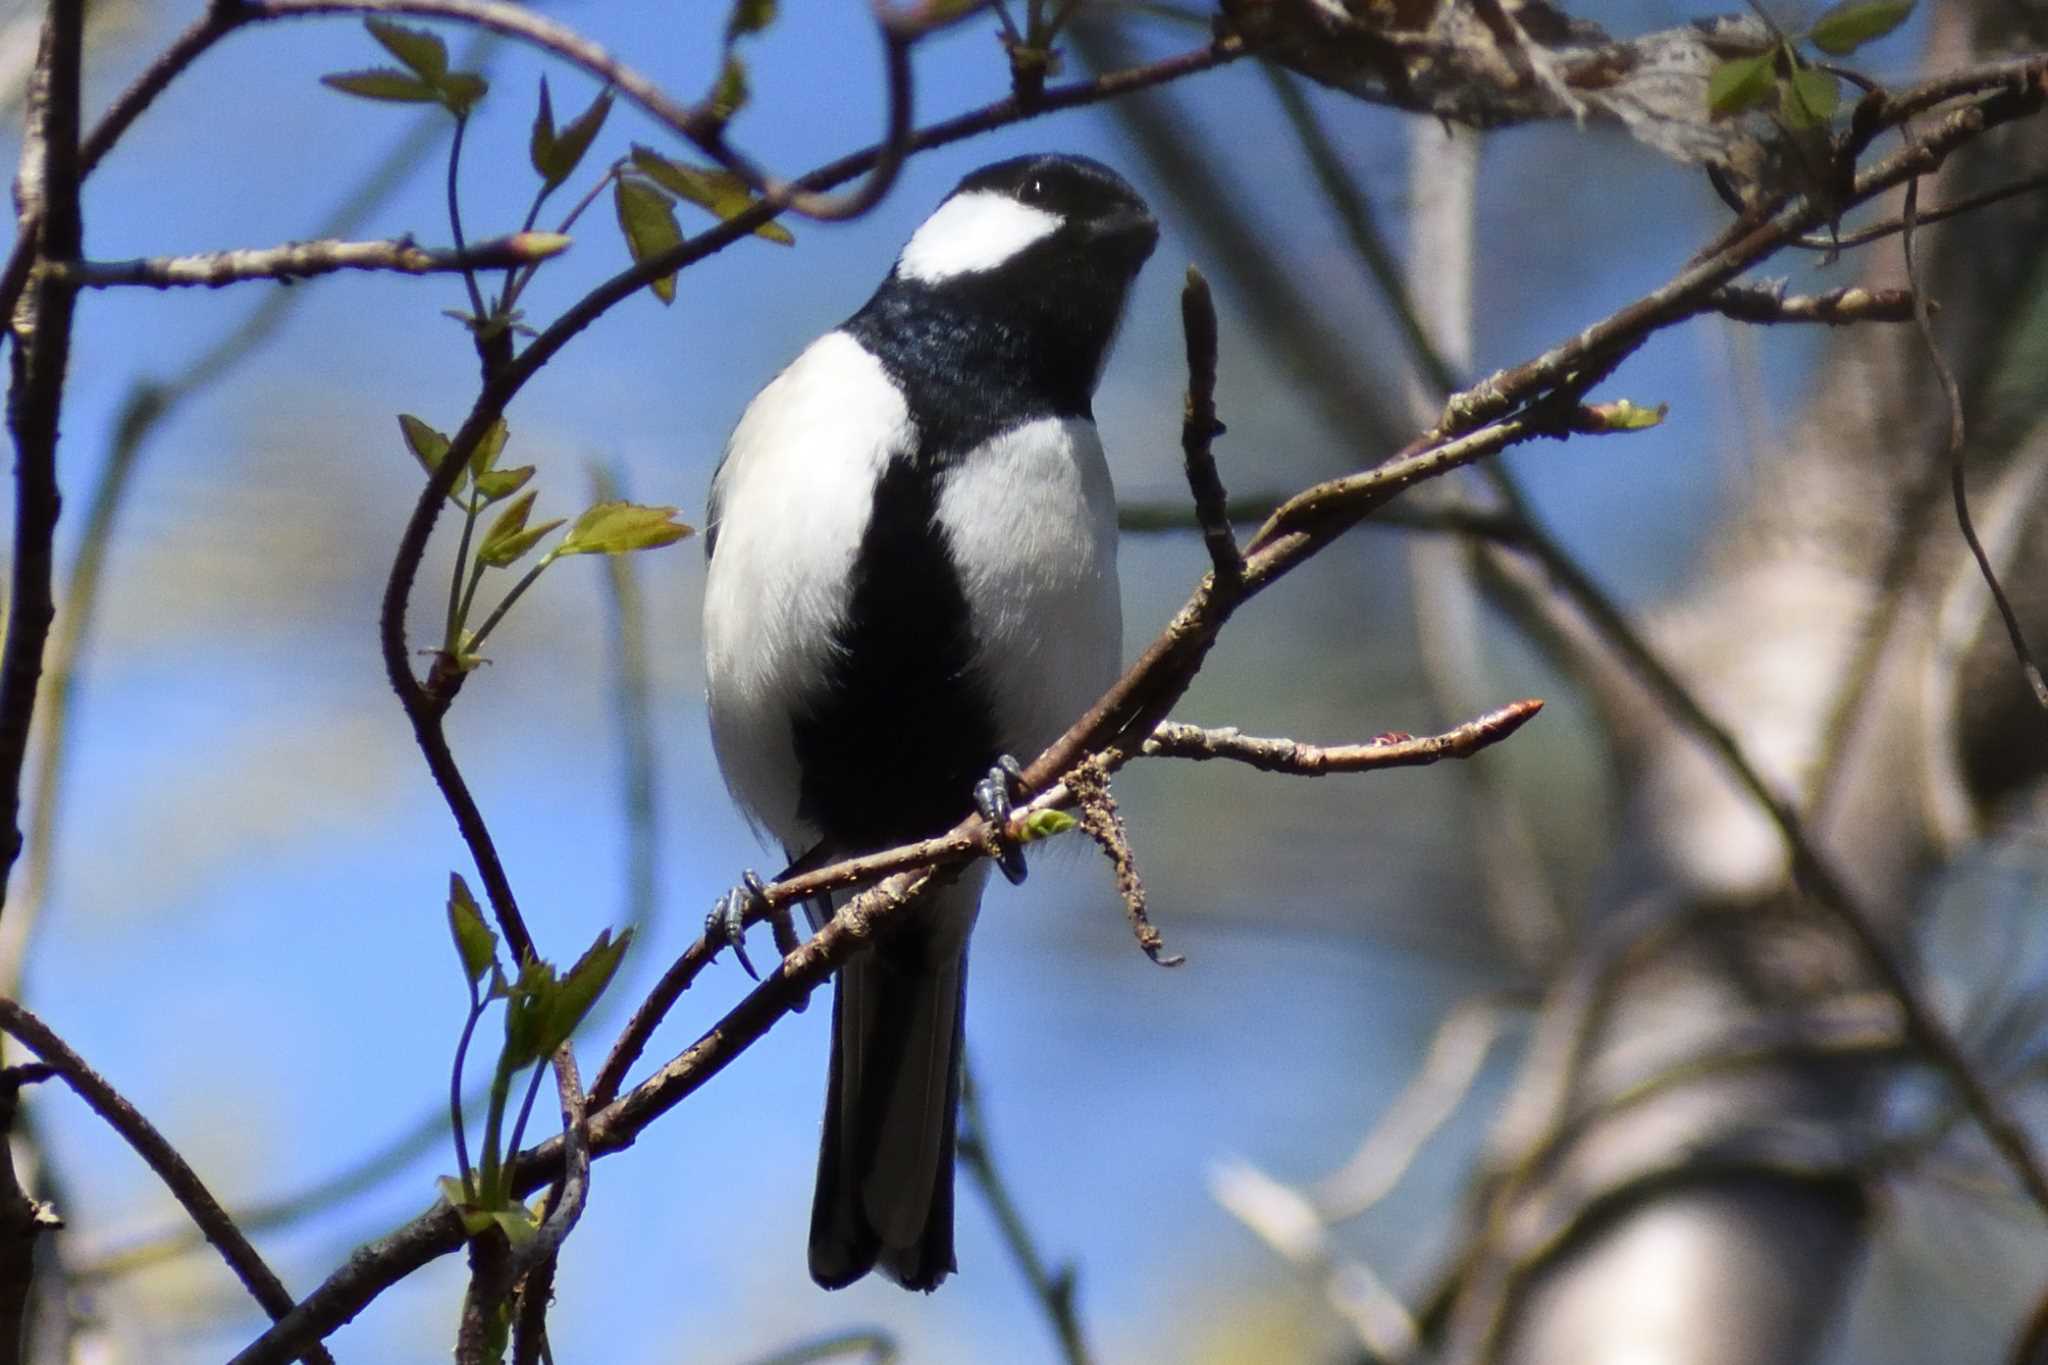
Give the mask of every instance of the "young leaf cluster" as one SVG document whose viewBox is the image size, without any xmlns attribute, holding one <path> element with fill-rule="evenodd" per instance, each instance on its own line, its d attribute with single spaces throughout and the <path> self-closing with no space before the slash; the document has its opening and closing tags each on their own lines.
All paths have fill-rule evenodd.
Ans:
<svg viewBox="0 0 2048 1365">
<path fill-rule="evenodd" d="M 439 104 L 458 120 L 465 119 L 488 90 L 488 82 L 478 72 L 449 69 L 447 46 L 437 34 L 370 17 L 364 21 L 368 31 L 404 68 L 378 67 L 324 75 L 320 80 L 331 88 L 364 98 L 388 102 Z"/>
<path fill-rule="evenodd" d="M 1911 13 L 1916 0 L 1844 0 L 1825 11 L 1803 34 L 1776 33 L 1772 46 L 1764 52 L 1725 61 L 1709 75 L 1708 108 L 1715 117 L 1728 117 L 1754 110 L 1769 110 L 1786 129 L 1798 133 L 1826 127 L 1841 106 L 1838 77 L 1801 55 L 1800 44 L 1808 44 L 1826 57 L 1843 57 L 1896 29 Z"/>
<path fill-rule="evenodd" d="M 607 928 L 566 973 L 543 961 L 528 957 L 510 979 L 498 959 L 498 942 L 461 874 L 451 873 L 447 910 L 451 931 L 470 997 L 470 1010 L 457 1047 L 451 1079 L 450 1098 L 459 1176 L 440 1178 L 440 1188 L 473 1237 L 496 1226 L 515 1247 L 532 1235 L 536 1225 L 529 1210 L 512 1196 L 508 1179 L 508 1158 L 520 1149 L 541 1074 L 550 1059 L 588 1014 L 612 979 L 633 935 L 629 928 L 615 939 Z M 471 1164 L 461 1112 L 462 1079 L 469 1046 L 480 1018 L 491 1003 L 503 1001 L 504 1035 L 490 1088 L 480 1163 Z M 508 1143 L 502 1138 L 515 1077 L 530 1067 L 531 1077 Z"/>
<path fill-rule="evenodd" d="M 480 441 L 448 495 L 464 518 L 442 643 L 442 654 L 456 670 L 467 673 L 483 661 L 478 651 L 520 597 L 554 561 L 568 556 L 594 554 L 615 555 L 662 547 L 687 537 L 695 529 L 676 520 L 677 508 L 607 500 L 588 507 L 571 523 L 559 517 L 536 522 L 531 519 L 539 490 L 527 487 L 536 472 L 532 464 L 500 469 L 497 462 L 507 444 L 510 429 L 500 417 Z M 570 529 L 510 588 L 480 625 L 469 628 L 479 590 L 489 570 L 507 569 L 527 558 L 547 536 L 567 523 Z M 415 415 L 401 414 L 398 420 L 405 445 L 431 478 L 450 450 L 450 438 Z M 478 525 L 483 513 L 495 506 L 498 511 L 478 536 Z"/>
<path fill-rule="evenodd" d="M 621 229 L 635 262 L 647 260 L 681 244 L 683 236 L 674 211 L 677 201 L 692 203 L 724 221 L 753 205 L 755 196 L 740 176 L 721 168 L 692 166 L 661 155 L 649 147 L 635 143 L 615 185 L 615 207 Z M 794 244 L 793 234 L 779 223 L 768 222 L 755 229 L 754 236 L 785 246 Z M 672 272 L 652 282 L 651 291 L 666 305 L 674 300 L 676 277 Z"/>
</svg>

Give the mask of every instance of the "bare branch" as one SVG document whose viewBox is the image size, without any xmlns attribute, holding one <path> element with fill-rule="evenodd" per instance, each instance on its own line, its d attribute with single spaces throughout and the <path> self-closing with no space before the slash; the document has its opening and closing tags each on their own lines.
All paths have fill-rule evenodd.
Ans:
<svg viewBox="0 0 2048 1365">
<path fill-rule="evenodd" d="M 0 1030 L 14 1036 L 59 1073 L 65 1081 L 146 1163 L 221 1254 L 224 1261 L 274 1322 L 293 1312 L 293 1296 L 262 1259 L 196 1173 L 164 1136 L 39 1018 L 13 1000 L 0 997 Z M 333 1365 L 332 1358 L 316 1339 L 304 1343 L 282 1360 L 296 1357 L 323 1365 Z"/>
<path fill-rule="evenodd" d="M 1806 899 L 1832 917 L 1848 934 L 1883 989 L 1898 1002 L 1908 1036 L 1957 1090 L 1965 1105 L 2036 1206 L 2048 1213 L 2048 1174 L 2027 1131 L 1977 1071 L 1953 1033 L 1944 1024 L 1846 880 L 1813 841 L 1792 798 L 1778 790 L 1751 761 L 1733 733 L 1712 716 L 1599 587 L 1550 538 L 1532 525 L 1519 543 L 1538 560 L 1677 725 L 1699 738 L 1726 766 L 1778 830 L 1791 857 L 1795 878 Z"/>
<path fill-rule="evenodd" d="M 1067 1365 L 1087 1365 L 1091 1358 L 1075 1306 L 1076 1275 L 1072 1264 L 1048 1268 L 994 1161 L 974 1070 L 968 1065 L 963 1070 L 960 1098 L 961 1110 L 957 1155 L 961 1167 L 981 1190 L 994 1215 L 1003 1240 L 1051 1324 Z"/>
<path fill-rule="evenodd" d="M 1708 308 L 1734 320 L 1755 323 L 1819 323 L 1841 325 L 1863 322 L 1907 323 L 1913 321 L 1913 296 L 1910 290 L 1878 289 L 1850 286 L 1815 295 L 1788 295 L 1782 282 L 1770 284 L 1729 285 L 1715 291 L 1707 299 Z"/>
<path fill-rule="evenodd" d="M 1464 758 L 1510 736 L 1544 707 L 1541 700 L 1525 699 L 1499 708 L 1444 733 L 1421 738 L 1396 734 L 1362 744 L 1318 746 L 1287 738 L 1257 738 L 1243 735 L 1234 728 L 1207 729 L 1175 722 L 1163 722 L 1141 748 L 1144 756 L 1196 760 L 1229 759 L 1269 772 L 1308 777 L 1400 767 L 1425 766 L 1447 758 Z"/>
<path fill-rule="evenodd" d="M 214 288 L 256 280 L 288 281 L 347 270 L 395 272 L 414 275 L 512 267 L 536 263 L 557 255 L 569 245 L 568 239 L 553 233 L 524 232 L 472 244 L 465 250 L 421 248 L 408 238 L 365 242 L 311 241 L 272 247 L 111 262 L 89 261 L 54 261 L 46 268 L 64 282 L 80 288 L 204 286 Z"/>
<path fill-rule="evenodd" d="M 1276 1253 L 1319 1284 L 1332 1308 L 1351 1325 L 1362 1344 L 1381 1362 L 1403 1365 L 1416 1358 L 1420 1335 L 1415 1317 L 1365 1261 L 1338 1255 L 1324 1223 L 1301 1194 L 1247 1162 L 1234 1159 L 1213 1164 L 1208 1181 L 1210 1195 Z"/>
<path fill-rule="evenodd" d="M 1243 561 L 1232 531 L 1227 498 L 1211 448 L 1214 437 L 1222 432 L 1214 400 L 1217 370 L 1218 326 L 1208 282 L 1194 265 L 1189 265 L 1182 297 L 1182 316 L 1189 376 L 1182 431 L 1185 471 L 1193 499 L 1194 509 L 1218 579 L 1231 582 L 1242 576 Z"/>
<path fill-rule="evenodd" d="M 7 300 L 7 321 L 12 337 L 8 422 L 15 446 L 16 507 L 4 647 L 0 647 L 0 906 L 4 906 L 6 883 L 21 850 L 20 783 L 54 608 L 52 589 L 54 531 L 60 510 L 55 458 L 77 292 L 62 281 L 46 277 L 36 282 L 24 301 Z M 84 15 L 82 5 L 52 0 L 47 9 L 41 50 L 28 95 L 28 118 L 16 188 L 18 240 L 36 262 L 69 259 L 80 252 L 83 232 L 80 207 L 79 114 Z"/>
<path fill-rule="evenodd" d="M 1902 219 L 1905 225 L 1901 245 L 1914 308 L 1913 317 L 1946 402 L 1949 416 L 1944 455 L 1949 474 L 1952 504 L 1958 527 L 1992 597 L 2024 677 L 2038 704 L 2048 710 L 2048 682 L 2031 650 L 2021 624 L 1976 529 L 1969 508 L 1966 475 L 1966 429 L 1961 392 L 1955 376 L 1933 332 L 1929 303 L 1920 282 L 1915 244 L 1919 182 L 1917 178 L 1907 184 Z"/>
<path fill-rule="evenodd" d="M 1361 1216 L 1392 1191 L 1431 1137 L 1446 1123 L 1466 1096 L 1506 1022 L 1503 1007 L 1496 999 L 1468 999 L 1452 1009 L 1439 1025 L 1420 1068 L 1341 1168 L 1319 1181 L 1309 1196 L 1320 1218 L 1330 1224 Z"/>
</svg>

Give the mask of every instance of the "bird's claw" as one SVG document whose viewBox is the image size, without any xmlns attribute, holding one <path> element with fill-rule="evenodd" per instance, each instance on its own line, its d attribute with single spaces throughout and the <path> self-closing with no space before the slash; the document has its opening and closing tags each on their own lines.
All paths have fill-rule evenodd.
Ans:
<svg viewBox="0 0 2048 1365">
<path fill-rule="evenodd" d="M 765 913 L 766 888 L 757 873 L 750 869 L 743 872 L 741 882 L 720 898 L 707 918 L 705 937 L 715 953 L 717 946 L 730 945 L 736 959 L 748 976 L 756 981 L 760 979 L 745 950 L 744 935 L 749 912 Z"/>
<path fill-rule="evenodd" d="M 1026 879 L 1027 869 L 1021 843 L 1009 834 L 1008 827 L 1013 811 L 1013 798 L 1022 793 L 1024 786 L 1023 770 L 1014 756 L 1004 754 L 974 787 L 975 808 L 989 831 L 989 841 L 998 867 L 1013 885 L 1022 883 Z"/>
</svg>

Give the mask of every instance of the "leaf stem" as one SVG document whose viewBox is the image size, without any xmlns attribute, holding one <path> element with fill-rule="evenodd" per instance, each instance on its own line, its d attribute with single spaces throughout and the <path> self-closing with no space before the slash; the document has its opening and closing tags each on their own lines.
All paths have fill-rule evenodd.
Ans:
<svg viewBox="0 0 2048 1365">
<path fill-rule="evenodd" d="M 446 187 L 447 204 L 454 247 L 459 254 L 467 251 L 461 222 L 457 188 L 459 163 L 468 117 L 459 113 L 455 118 L 455 126 L 448 164 Z M 480 326 L 483 322 L 485 311 L 482 296 L 473 270 L 465 266 L 462 273 L 471 304 L 472 312 Z"/>
<path fill-rule="evenodd" d="M 587 193 L 571 209 L 556 229 L 556 233 L 566 235 L 580 216 L 592 205 L 624 167 L 623 159 L 614 162 Z M 538 261 L 525 266 L 524 274 L 509 288 L 509 296 L 501 305 L 501 311 L 509 312 L 512 303 L 531 281 L 538 268 Z M 536 220 L 529 215 L 528 228 Z M 535 206 L 536 214 L 540 205 L 537 199 Z"/>
<path fill-rule="evenodd" d="M 459 632 L 466 618 L 470 601 L 474 593 L 474 579 L 468 595 L 464 594 L 462 588 L 465 564 L 468 560 L 474 528 L 480 508 L 480 494 L 472 487 L 465 509 L 465 517 L 451 578 L 444 646 L 445 652 L 454 653 L 460 644 Z"/>
<path fill-rule="evenodd" d="M 473 606 L 475 596 L 487 567 L 480 559 L 472 564 L 469 582 L 462 598 L 459 615 L 461 621 L 466 622 Z"/>
<path fill-rule="evenodd" d="M 466 1055 L 486 1003 L 479 993 L 475 982 L 469 982 L 471 1007 L 459 1039 L 452 1068 L 450 1091 L 450 1117 L 459 1170 L 467 1198 L 474 1203 L 478 1198 L 477 1177 L 467 1148 L 462 1099 L 462 1079 L 466 1063 Z"/>
<path fill-rule="evenodd" d="M 518 599 L 556 558 L 554 553 L 550 552 L 522 577 L 499 603 L 490 616 L 463 644 L 463 651 L 473 653 L 479 648 L 485 639 L 497 626 Z"/>
<path fill-rule="evenodd" d="M 515 1152 L 522 1151 L 523 1136 L 536 1098 L 542 1076 L 548 1071 L 550 1063 L 546 1057 L 537 1061 L 531 1071 L 528 1084 L 521 1108 L 513 1128 L 508 1151 Z"/>
<path fill-rule="evenodd" d="M 518 279 L 519 268 L 516 263 L 507 266 L 499 300 L 494 311 L 494 317 L 503 320 L 508 317 L 524 283 Z M 556 187 L 543 181 L 536 194 L 523 221 L 520 232 L 524 233 L 532 230 L 544 203 Z M 531 279 L 530 269 L 526 278 Z"/>
<path fill-rule="evenodd" d="M 483 1146 L 481 1171 L 478 1182 L 478 1200 L 485 1207 L 495 1209 L 503 1207 L 508 1192 L 504 1189 L 504 1171 L 502 1139 L 504 1113 L 515 1068 L 511 1067 L 509 1054 L 501 1051 L 490 1089 Z"/>
</svg>

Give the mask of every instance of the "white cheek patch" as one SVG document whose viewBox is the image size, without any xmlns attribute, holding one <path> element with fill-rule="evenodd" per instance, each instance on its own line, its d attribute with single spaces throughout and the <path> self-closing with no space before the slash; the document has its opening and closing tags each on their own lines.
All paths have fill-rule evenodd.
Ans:
<svg viewBox="0 0 2048 1365">
<path fill-rule="evenodd" d="M 1020 203 L 1012 197 L 992 191 L 970 191 L 953 196 L 917 229 L 903 250 L 896 267 L 900 277 L 931 285 L 959 275 L 995 269 L 1034 243 L 1054 233 L 1063 221 L 1058 215 Z"/>
</svg>

